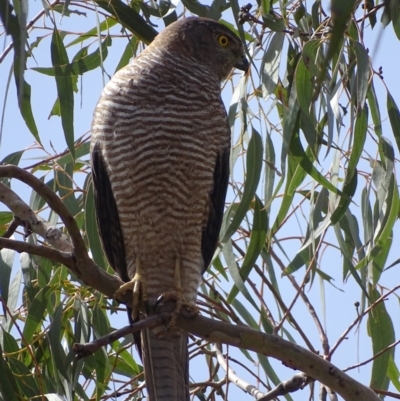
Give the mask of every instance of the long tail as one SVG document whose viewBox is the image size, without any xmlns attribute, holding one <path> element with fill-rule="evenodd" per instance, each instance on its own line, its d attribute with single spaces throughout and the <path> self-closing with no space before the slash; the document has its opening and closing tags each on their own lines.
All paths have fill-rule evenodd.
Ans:
<svg viewBox="0 0 400 401">
<path fill-rule="evenodd" d="M 142 331 L 141 337 L 142 349 L 142 355 L 144 366 L 146 383 L 146 387 L 148 392 L 148 401 L 189 401 L 189 381 L 188 358 L 188 333 L 175 330 L 161 332 L 158 338 L 153 329 L 147 329 Z"/>
</svg>

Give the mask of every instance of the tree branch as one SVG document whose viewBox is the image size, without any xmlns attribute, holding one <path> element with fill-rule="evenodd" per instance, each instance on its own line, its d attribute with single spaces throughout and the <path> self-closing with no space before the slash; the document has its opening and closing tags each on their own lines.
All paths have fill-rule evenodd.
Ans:
<svg viewBox="0 0 400 401">
<path fill-rule="evenodd" d="M 23 182 L 28 185 L 38 193 L 48 204 L 53 211 L 59 215 L 71 237 L 74 250 L 77 256 L 81 256 L 85 255 L 88 259 L 86 248 L 78 227 L 73 217 L 60 199 L 48 186 L 39 179 L 30 173 L 14 165 L 7 165 L 3 166 L 0 166 L 0 177 L 15 178 Z"/>
<path fill-rule="evenodd" d="M 0 249 L 3 248 L 11 249 L 20 253 L 25 252 L 30 254 L 44 257 L 50 259 L 55 262 L 63 264 L 69 268 L 73 270 L 74 259 L 72 254 L 64 252 L 59 251 L 52 248 L 39 245 L 31 244 L 26 242 L 13 240 L 5 238 L 0 238 Z"/>
<path fill-rule="evenodd" d="M 6 205 L 14 215 L 16 217 L 20 220 L 20 224 L 24 225 L 26 235 L 29 235 L 29 230 L 43 237 L 50 245 L 59 250 L 66 252 L 72 252 L 73 248 L 69 239 L 61 230 L 35 214 L 31 209 L 17 194 L 4 184 L 0 183 L 0 201 Z"/>
<path fill-rule="evenodd" d="M 225 357 L 223 356 L 221 348 L 221 344 L 215 343 L 214 348 L 218 362 L 222 368 L 226 373 L 229 381 L 230 381 L 238 387 L 249 394 L 253 396 L 253 397 L 258 400 L 265 396 L 258 388 L 245 381 L 239 377 L 233 369 L 229 366 Z"/>
<path fill-rule="evenodd" d="M 224 343 L 233 346 L 253 351 L 280 360 L 285 366 L 302 371 L 308 376 L 324 384 L 344 398 L 347 401 L 379 401 L 380 399 L 372 390 L 353 379 L 331 363 L 317 355 L 291 342 L 285 340 L 277 336 L 259 332 L 246 327 L 234 325 L 210 319 L 199 315 L 191 318 L 187 318 L 181 315 L 177 319 L 176 326 L 181 329 L 193 334 L 208 341 L 216 343 Z"/>
<path fill-rule="evenodd" d="M 60 216 L 71 238 L 73 253 L 68 257 L 63 253 L 51 248 L 28 244 L 23 242 L 4 239 L 0 239 L 0 246 L 14 250 L 18 252 L 27 252 L 36 255 L 45 257 L 64 264 L 86 285 L 95 289 L 107 296 L 112 298 L 115 292 L 123 283 L 118 277 L 110 275 L 94 263 L 94 261 L 88 255 L 86 247 L 74 218 L 60 199 L 49 187 L 36 177 L 30 173 L 18 167 L 11 165 L 0 166 L 0 177 L 15 178 L 23 182 L 28 185 L 38 193 L 48 204 L 51 209 Z M 38 219 L 30 208 L 16 195 L 10 189 L 11 193 L 6 194 L 2 200 L 4 203 L 9 202 L 9 206 L 12 211 L 21 215 L 16 216 L 30 223 L 32 231 L 40 228 L 41 222 L 38 223 Z M 132 298 L 130 292 L 127 292 L 120 301 L 129 305 Z M 3 187 L 0 187 L 1 193 L 3 195 Z M 48 232 L 44 224 L 43 229 Z M 46 234 L 45 238 L 48 239 L 49 235 Z"/>
</svg>

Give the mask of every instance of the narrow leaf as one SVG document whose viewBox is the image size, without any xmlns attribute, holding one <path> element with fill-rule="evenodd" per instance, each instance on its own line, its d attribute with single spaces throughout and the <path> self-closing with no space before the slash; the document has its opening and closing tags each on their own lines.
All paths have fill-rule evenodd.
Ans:
<svg viewBox="0 0 400 401">
<path fill-rule="evenodd" d="M 249 245 L 240 270 L 240 274 L 243 281 L 245 281 L 250 273 L 265 244 L 267 227 L 268 224 L 266 211 L 260 199 L 256 195 L 254 205 L 254 211 L 253 226 L 251 232 Z M 238 293 L 238 288 L 234 286 L 228 297 L 228 302 L 231 302 L 235 298 Z"/>
<path fill-rule="evenodd" d="M 247 173 L 244 185 L 243 193 L 241 201 L 233 218 L 225 233 L 221 233 L 222 238 L 221 243 L 226 243 L 236 231 L 243 219 L 249 208 L 250 204 L 254 197 L 260 179 L 263 160 L 263 149 L 262 140 L 260 135 L 253 127 L 252 132 L 252 136 L 249 142 L 246 159 L 246 171 Z"/>
<path fill-rule="evenodd" d="M 395 335 L 392 320 L 386 309 L 384 302 L 380 302 L 368 313 L 368 333 L 372 341 L 372 350 L 374 355 L 386 349 L 390 345 L 395 342 Z M 387 377 L 387 373 L 390 357 L 394 355 L 394 348 L 392 348 L 373 360 L 371 377 L 370 387 L 382 390 L 388 390 L 389 378 Z M 369 292 L 371 303 L 375 301 L 380 297 L 380 293 L 375 289 L 370 288 Z"/>
<path fill-rule="evenodd" d="M 389 92 L 387 94 L 387 107 L 389 118 L 398 149 L 400 150 L 400 113 L 398 108 L 393 98 Z"/>
<path fill-rule="evenodd" d="M 357 68 L 356 82 L 357 86 L 356 96 L 357 100 L 357 109 L 360 110 L 364 108 L 365 101 L 367 94 L 369 84 L 369 80 L 371 72 L 370 67 L 370 61 L 367 52 L 365 48 L 361 43 L 357 42 L 353 42 L 355 52 L 356 56 Z"/>
<path fill-rule="evenodd" d="M 74 120 L 74 106 L 73 83 L 71 76 L 59 76 L 59 71 L 61 75 L 61 66 L 68 64 L 69 62 L 67 53 L 61 37 L 56 27 L 53 31 L 51 46 L 51 56 L 53 67 L 55 67 L 56 73 L 56 77 L 55 77 L 59 101 L 60 101 L 60 108 L 62 125 L 66 142 L 71 153 L 74 158 L 74 128 L 73 124 Z"/>
</svg>

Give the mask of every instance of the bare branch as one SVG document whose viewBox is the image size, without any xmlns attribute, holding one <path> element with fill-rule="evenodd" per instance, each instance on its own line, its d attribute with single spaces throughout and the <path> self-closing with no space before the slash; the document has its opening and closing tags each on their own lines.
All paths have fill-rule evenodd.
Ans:
<svg viewBox="0 0 400 401">
<path fill-rule="evenodd" d="M 370 358 L 364 361 L 349 367 L 343 370 L 343 372 L 345 372 L 353 369 L 358 368 L 367 364 L 371 362 L 377 358 L 381 355 L 386 352 L 392 348 L 397 346 L 400 342 L 400 340 L 398 340 L 396 341 L 385 348 L 379 352 L 374 355 Z"/>
<path fill-rule="evenodd" d="M 258 400 L 263 401 L 268 401 L 272 400 L 281 395 L 285 395 L 289 393 L 297 391 L 302 389 L 306 386 L 313 381 L 312 379 L 303 373 L 298 373 L 291 378 L 287 380 L 280 383 L 280 384 L 270 391 L 263 397 Z"/>
<path fill-rule="evenodd" d="M 214 349 L 218 362 L 227 374 L 228 380 L 235 384 L 239 388 L 251 395 L 257 400 L 261 399 L 264 395 L 257 387 L 248 383 L 239 377 L 233 369 L 229 366 L 225 357 L 223 356 L 220 343 L 214 344 Z"/>
<path fill-rule="evenodd" d="M 88 356 L 92 354 L 100 348 L 113 342 L 124 336 L 128 335 L 147 328 L 154 328 L 168 322 L 170 318 L 170 313 L 164 313 L 162 314 L 156 315 L 137 322 L 130 325 L 114 331 L 105 336 L 99 338 L 90 343 L 82 344 L 76 343 L 73 345 L 73 349 L 76 353 L 77 358 L 80 359 Z"/>
<path fill-rule="evenodd" d="M 38 193 L 48 204 L 53 211 L 59 215 L 71 237 L 74 250 L 77 257 L 89 258 L 87 254 L 86 248 L 78 227 L 73 217 L 58 196 L 44 183 L 39 179 L 28 172 L 14 165 L 6 165 L 4 166 L 0 166 L 0 177 L 15 178 L 23 182 L 28 185 Z M 29 216 L 25 219 L 21 219 L 28 222 L 30 217 L 34 226 L 37 220 L 33 213 L 33 216 Z"/>
<path fill-rule="evenodd" d="M 246 327 L 234 325 L 206 318 L 200 315 L 192 318 L 187 318 L 181 315 L 177 319 L 176 326 L 208 341 L 216 343 L 223 343 L 260 353 L 266 356 L 269 356 L 279 360 L 285 365 L 291 368 L 299 370 L 315 380 L 319 381 L 341 396 L 347 401 L 379 401 L 380 399 L 373 391 L 350 377 L 332 364 L 319 356 L 291 342 L 285 340 L 277 336 L 259 332 Z"/>
<path fill-rule="evenodd" d="M 55 262 L 64 264 L 66 266 L 71 269 L 73 269 L 74 259 L 72 254 L 59 251 L 49 247 L 39 246 L 41 245 L 30 244 L 26 242 L 13 240 L 5 238 L 0 238 L 0 249 L 5 248 L 14 250 L 20 253 L 25 252 L 30 254 L 44 257 L 49 259 Z"/>
<path fill-rule="evenodd" d="M 6 205 L 14 215 L 20 220 L 20 224 L 24 225 L 26 231 L 30 230 L 44 238 L 50 245 L 59 250 L 66 252 L 72 252 L 73 248 L 71 243 L 66 235 L 61 230 L 35 214 L 31 209 L 17 194 L 4 184 L 0 183 L 0 201 Z"/>
</svg>

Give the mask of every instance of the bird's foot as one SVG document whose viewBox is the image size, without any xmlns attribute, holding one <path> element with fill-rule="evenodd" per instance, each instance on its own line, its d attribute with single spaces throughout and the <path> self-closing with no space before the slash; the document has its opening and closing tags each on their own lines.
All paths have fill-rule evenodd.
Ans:
<svg viewBox="0 0 400 401">
<path fill-rule="evenodd" d="M 184 303 L 183 303 L 184 315 L 186 317 L 193 318 L 200 314 L 200 309 L 195 305 Z"/>
<path fill-rule="evenodd" d="M 121 285 L 119 289 L 114 293 L 114 298 L 119 299 L 124 294 L 128 291 L 133 291 L 132 312 L 132 317 L 135 321 L 138 320 L 139 315 L 139 311 L 140 301 L 145 302 L 148 300 L 147 291 L 147 287 L 145 279 L 143 275 L 141 274 L 140 263 L 136 263 L 136 273 L 132 280 Z"/>
<path fill-rule="evenodd" d="M 165 303 L 169 301 L 175 301 L 175 305 L 174 309 L 171 313 L 171 318 L 169 322 L 166 327 L 166 331 L 167 330 L 174 328 L 177 319 L 181 311 L 182 305 L 184 304 L 184 300 L 183 295 L 181 290 L 176 290 L 178 291 L 172 291 L 164 292 L 161 297 L 162 297 L 162 302 Z"/>
</svg>

